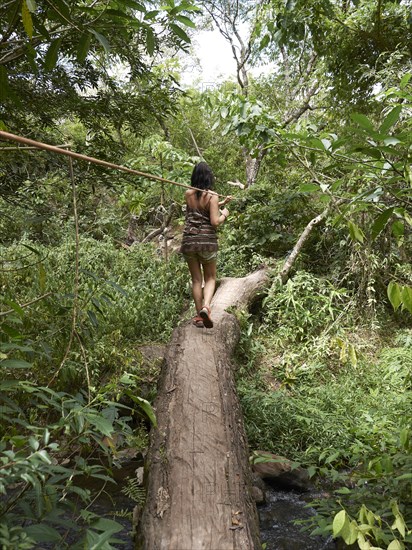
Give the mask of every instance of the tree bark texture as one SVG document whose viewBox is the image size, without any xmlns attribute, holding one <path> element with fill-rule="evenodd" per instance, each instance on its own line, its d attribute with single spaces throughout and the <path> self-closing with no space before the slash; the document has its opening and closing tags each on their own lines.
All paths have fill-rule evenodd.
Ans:
<svg viewBox="0 0 412 550">
<path fill-rule="evenodd" d="M 266 153 L 266 150 L 261 147 L 257 156 L 258 157 L 252 157 L 250 153 L 247 148 L 243 148 L 243 154 L 245 159 L 247 187 L 253 186 L 256 182 L 257 178 L 260 168 L 261 164 Z"/>
<path fill-rule="evenodd" d="M 175 329 L 159 381 L 158 396 L 155 403 L 158 425 L 153 431 L 146 464 L 148 494 L 146 504 L 137 532 L 137 548 L 148 550 L 248 550 L 260 548 L 257 511 L 251 495 L 251 484 L 247 443 L 232 371 L 231 356 L 239 337 L 239 327 L 236 318 L 225 310 L 229 307 L 245 307 L 267 282 L 267 272 L 263 269 L 244 278 L 223 280 L 215 295 L 212 306 L 213 329 L 197 328 L 189 322 Z"/>
</svg>

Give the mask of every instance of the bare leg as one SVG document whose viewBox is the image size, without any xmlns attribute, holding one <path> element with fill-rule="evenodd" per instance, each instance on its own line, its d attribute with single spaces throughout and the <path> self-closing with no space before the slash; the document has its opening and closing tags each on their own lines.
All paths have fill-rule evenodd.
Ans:
<svg viewBox="0 0 412 550">
<path fill-rule="evenodd" d="M 204 306 L 210 307 L 211 300 L 212 300 L 215 289 L 216 283 L 216 262 L 215 261 L 203 265 L 203 269 L 205 284 L 203 291 L 204 295 Z"/>
<path fill-rule="evenodd" d="M 194 300 L 197 314 L 201 310 L 202 306 L 202 275 L 201 268 L 200 264 L 197 259 L 190 258 L 187 261 L 192 280 L 192 295 Z"/>
</svg>

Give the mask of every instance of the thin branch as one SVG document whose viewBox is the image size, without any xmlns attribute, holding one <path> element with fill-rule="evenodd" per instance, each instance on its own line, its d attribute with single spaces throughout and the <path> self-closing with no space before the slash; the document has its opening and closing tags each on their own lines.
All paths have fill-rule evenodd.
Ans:
<svg viewBox="0 0 412 550">
<path fill-rule="evenodd" d="M 91 401 L 91 383 L 88 365 L 86 353 L 79 334 L 76 329 L 75 334 L 75 335 L 79 343 L 81 350 L 86 373 L 87 384 L 88 394 L 89 404 Z"/>
<path fill-rule="evenodd" d="M 149 242 L 159 235 L 163 232 L 163 226 L 161 227 L 156 229 L 150 232 L 141 242 L 143 244 Z"/>
<path fill-rule="evenodd" d="M 331 210 L 335 207 L 339 205 L 341 201 L 336 201 L 331 200 L 331 201 L 321 214 L 312 219 L 307 225 L 298 240 L 291 253 L 285 262 L 279 274 L 282 284 L 285 284 L 289 277 L 290 272 L 299 254 L 305 243 L 309 237 L 314 227 L 319 224 L 324 220 L 325 220 Z"/>
<path fill-rule="evenodd" d="M 69 171 L 72 187 L 72 193 L 73 211 L 75 223 L 75 267 L 73 308 L 72 311 L 72 323 L 69 340 L 64 356 L 59 367 L 48 384 L 47 388 L 50 386 L 59 374 L 65 363 L 70 352 L 74 337 L 76 334 L 76 329 L 78 308 L 79 292 L 79 245 L 80 247 L 79 238 L 79 226 L 77 206 L 77 199 L 76 186 L 74 176 L 72 157 L 69 157 Z"/>
<path fill-rule="evenodd" d="M 188 129 L 192 140 L 197 152 L 199 157 L 202 158 L 203 158 L 203 156 L 199 148 L 195 138 L 192 131 L 190 127 L 188 125 Z"/>
<path fill-rule="evenodd" d="M 175 208 L 175 203 L 172 203 L 166 218 L 166 212 L 164 212 L 162 224 L 160 228 L 155 229 L 148 234 L 141 242 L 141 244 L 143 244 L 149 242 L 162 233 L 169 225 L 171 221 Z"/>
<path fill-rule="evenodd" d="M 35 262 L 31 263 L 33 264 L 28 264 L 21 267 L 6 269 L 0 268 L 0 272 L 12 272 L 21 271 L 39 264 L 45 259 L 47 258 L 48 254 L 45 255 L 45 256 Z"/>
<path fill-rule="evenodd" d="M 304 102 L 300 107 L 290 114 L 288 118 L 284 121 L 281 127 L 282 129 L 289 125 L 291 122 L 299 120 L 299 119 L 306 111 L 311 109 L 310 104 L 310 99 L 317 93 L 318 87 L 318 82 L 316 81 L 308 91 L 304 100 Z"/>
<path fill-rule="evenodd" d="M 44 299 L 53 294 L 53 292 L 47 292 L 47 293 L 28 302 L 24 304 L 19 305 L 19 307 L 23 309 L 27 307 Z M 0 312 L 0 317 L 6 316 L 15 311 L 16 310 L 12 309 L 4 312 Z"/>
<path fill-rule="evenodd" d="M 32 146 L 80 160 L 89 162 L 109 168 L 118 170 L 156 181 L 167 183 L 184 188 L 198 190 L 195 187 L 158 176 L 150 174 L 102 160 L 71 151 L 59 148 L 55 146 L 33 140 L 4 131 L 0 131 L 0 138 L 26 144 Z M 224 198 L 226 197 L 217 193 L 213 193 Z"/>
<path fill-rule="evenodd" d="M 0 151 L 6 151 L 4 152 L 11 151 L 15 151 L 34 150 L 39 152 L 43 152 L 37 148 L 39 147 L 20 146 L 16 146 L 18 147 L 0 147 Z M 56 147 L 61 148 L 66 148 L 71 147 L 71 144 L 62 144 L 60 145 L 56 145 Z"/>
<path fill-rule="evenodd" d="M 70 26 L 74 28 L 81 33 L 83 31 L 69 19 L 67 19 L 55 5 L 50 2 L 50 0 L 45 0 L 48 5 L 58 14 L 59 14 L 61 18 L 65 20 Z"/>
</svg>

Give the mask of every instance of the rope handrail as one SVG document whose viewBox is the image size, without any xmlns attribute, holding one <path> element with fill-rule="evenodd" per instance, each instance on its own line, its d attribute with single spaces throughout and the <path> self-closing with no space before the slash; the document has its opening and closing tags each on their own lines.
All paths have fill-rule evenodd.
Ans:
<svg viewBox="0 0 412 550">
<path fill-rule="evenodd" d="M 55 146 L 40 142 L 4 131 L 0 131 L 0 139 L 17 142 L 37 149 L 41 149 L 80 160 L 93 163 L 102 166 L 136 175 L 149 179 L 178 186 L 188 189 L 199 190 L 198 188 L 185 184 L 177 182 L 158 176 L 142 172 L 131 168 L 88 156 Z M 224 198 L 227 196 L 216 193 L 218 197 Z"/>
</svg>

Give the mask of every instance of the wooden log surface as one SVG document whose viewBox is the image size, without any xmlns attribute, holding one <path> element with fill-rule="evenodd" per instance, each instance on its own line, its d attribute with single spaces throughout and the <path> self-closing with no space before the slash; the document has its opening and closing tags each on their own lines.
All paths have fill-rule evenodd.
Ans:
<svg viewBox="0 0 412 550">
<path fill-rule="evenodd" d="M 267 271 L 262 269 L 244 278 L 222 280 L 212 303 L 213 329 L 196 328 L 189 322 L 175 329 L 158 384 L 158 394 L 155 404 L 158 426 L 152 433 L 146 464 L 148 494 L 145 507 L 137 530 L 136 547 L 151 550 L 245 550 L 261 548 L 256 507 L 252 497 L 247 443 L 232 371 L 231 356 L 239 337 L 239 326 L 235 317 L 225 310 L 230 307 L 245 307 L 267 282 Z"/>
</svg>

